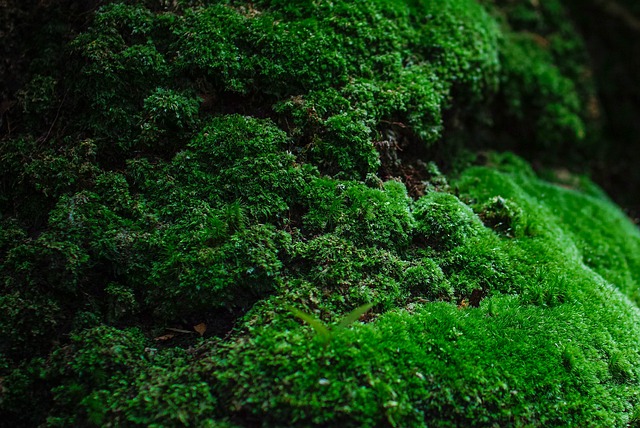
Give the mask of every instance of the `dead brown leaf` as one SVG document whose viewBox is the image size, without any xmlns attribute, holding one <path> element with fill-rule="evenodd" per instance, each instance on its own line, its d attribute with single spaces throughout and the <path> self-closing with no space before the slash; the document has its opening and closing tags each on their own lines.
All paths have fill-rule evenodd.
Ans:
<svg viewBox="0 0 640 428">
<path fill-rule="evenodd" d="M 177 335 L 173 334 L 167 334 L 165 335 L 164 335 L 154 338 L 155 341 L 166 341 L 171 339 L 175 337 Z"/>
<path fill-rule="evenodd" d="M 207 328 L 205 323 L 201 323 L 199 324 L 198 324 L 193 327 L 196 332 L 201 336 L 203 336 L 207 329 Z"/>
</svg>

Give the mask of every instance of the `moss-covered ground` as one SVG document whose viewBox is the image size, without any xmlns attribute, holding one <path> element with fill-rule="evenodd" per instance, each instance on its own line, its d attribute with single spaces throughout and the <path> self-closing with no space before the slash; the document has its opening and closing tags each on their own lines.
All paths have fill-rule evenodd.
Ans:
<svg viewBox="0 0 640 428">
<path fill-rule="evenodd" d="M 0 65 L 5 85 L 0 106 L 0 426 L 304 427 L 633 426 L 640 423 L 640 230 L 590 177 L 590 156 L 611 155 L 588 52 L 563 2 L 465 0 L 249 1 L 192 0 L 15 2 L 0 5 L 6 59 Z"/>
</svg>

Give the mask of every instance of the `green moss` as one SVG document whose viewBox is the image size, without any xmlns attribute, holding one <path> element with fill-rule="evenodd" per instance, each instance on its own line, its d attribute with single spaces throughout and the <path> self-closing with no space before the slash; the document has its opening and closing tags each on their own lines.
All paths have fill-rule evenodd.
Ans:
<svg viewBox="0 0 640 428">
<path fill-rule="evenodd" d="M 548 150 L 558 151 L 561 144 L 574 145 L 585 138 L 585 125 L 580 115 L 581 103 L 573 81 L 561 74 L 549 53 L 538 44 L 534 38 L 528 35 L 519 35 L 507 40 L 503 53 L 504 81 L 502 88 L 508 110 L 524 129 L 520 132 L 525 135 L 529 126 L 530 132 L 535 133 L 534 143 Z"/>
<path fill-rule="evenodd" d="M 359 246 L 349 241 L 328 233 L 305 243 L 300 243 L 293 254 L 293 264 L 297 274 L 312 284 L 312 288 L 307 292 L 319 294 L 318 300 L 314 303 L 330 314 L 334 313 L 343 314 L 364 303 L 379 303 L 381 307 L 392 307 L 407 296 L 401 284 L 405 262 L 393 253 L 372 247 Z M 294 291 L 289 289 L 295 284 L 285 283 L 283 289 L 285 295 Z"/>
<path fill-rule="evenodd" d="M 308 202 L 309 210 L 303 218 L 303 225 L 308 233 L 334 232 L 359 244 L 399 250 L 404 249 L 408 246 L 413 226 L 413 219 L 409 210 L 409 200 L 404 186 L 400 183 L 392 181 L 384 183 L 383 189 L 372 189 L 358 183 L 337 181 L 328 179 L 317 179 L 309 185 Z"/>
<path fill-rule="evenodd" d="M 427 245 L 445 249 L 449 249 L 460 246 L 466 241 L 480 234 L 486 233 L 481 223 L 470 208 L 462 203 L 455 196 L 445 193 L 431 192 L 417 201 L 413 210 L 413 214 L 416 220 L 416 240 Z"/>
<path fill-rule="evenodd" d="M 402 261 L 396 261 L 396 272 L 369 264 L 379 256 L 359 254 L 356 248 L 329 236 L 319 238 L 294 253 L 294 262 L 313 283 L 292 283 L 282 292 L 318 304 L 323 308 L 346 307 L 338 301 L 329 305 L 330 296 L 348 296 L 334 287 L 352 283 L 366 284 L 390 297 L 398 292 L 368 279 L 381 273 L 386 280 L 398 274 L 397 291 L 407 287 L 415 296 L 436 297 L 461 278 L 485 282 L 483 290 L 491 293 L 472 306 L 463 300 L 458 307 L 448 303 L 412 303 L 382 315 L 369 324 L 332 332 L 329 345 L 308 339 L 315 334 L 310 328 L 296 323 L 280 303 L 256 305 L 245 321 L 247 331 L 229 343 L 216 342 L 209 355 L 189 370 L 178 368 L 153 380 L 154 389 L 124 386 L 113 397 L 113 408 L 130 405 L 160 388 L 173 407 L 177 378 L 187 397 L 202 399 L 201 413 L 189 412 L 184 418 L 246 417 L 259 419 L 269 426 L 284 420 L 295 426 L 337 424 L 345 426 L 422 426 L 435 420 L 442 426 L 526 425 L 596 424 L 622 426 L 636 401 L 637 364 L 640 354 L 634 339 L 639 315 L 617 280 L 610 283 L 583 262 L 581 252 L 589 233 L 624 226 L 616 220 L 617 212 L 609 203 L 574 191 L 546 184 L 533 176 L 484 168 L 468 169 L 456 185 L 481 213 L 499 195 L 523 207 L 537 206 L 528 211 L 529 222 L 544 224 L 535 234 L 510 236 L 487 229 L 468 207 L 452 195 L 420 200 L 414 211 L 439 206 L 457 207 L 454 218 L 463 217 L 474 232 L 460 235 L 458 247 L 438 250 L 436 263 L 427 259 L 415 260 L 402 276 Z M 574 223 L 590 222 L 592 231 L 563 232 L 562 212 L 571 212 Z M 636 230 L 628 229 L 620 248 L 627 248 L 628 264 L 636 253 L 630 250 L 640 239 Z M 577 211 L 567 203 L 575 198 L 583 207 L 600 208 L 605 215 L 595 219 L 592 211 Z M 488 273 L 502 266 L 511 282 L 511 289 L 500 288 L 504 278 Z M 137 390 L 134 401 L 119 397 Z M 330 294 L 312 296 L 329 286 Z M 465 263 L 455 266 L 446 261 L 458 259 Z M 353 307 L 360 298 L 345 301 Z M 145 412 L 139 421 L 151 421 Z M 517 228 L 522 218 L 512 219 Z M 377 299 L 369 293 L 364 299 Z M 512 279 L 517 272 L 525 275 Z"/>
<path fill-rule="evenodd" d="M 421 426 L 435 419 L 442 425 L 461 425 L 480 426 L 488 423 L 545 425 L 563 423 L 581 424 L 593 420 L 606 424 L 620 422 L 610 415 L 616 406 L 629 407 L 623 403 L 627 397 L 622 387 L 612 394 L 604 391 L 598 380 L 610 379 L 606 366 L 601 364 L 597 356 L 590 361 L 576 361 L 577 375 L 569 375 L 560 363 L 538 366 L 541 359 L 561 361 L 560 351 L 550 342 L 565 335 L 586 334 L 587 330 L 554 332 L 547 337 L 538 333 L 544 316 L 535 310 L 510 312 L 508 301 L 495 300 L 494 309 L 498 315 L 487 319 L 485 311 L 466 313 L 463 318 L 458 310 L 449 306 L 429 306 L 412 313 L 389 314 L 368 329 L 360 328 L 334 339 L 332 348 L 326 351 L 306 345 L 293 334 L 275 343 L 290 343 L 290 352 L 296 355 L 295 348 L 303 347 L 299 352 L 311 352 L 316 362 L 305 370 L 305 376 L 296 375 L 296 364 L 280 363 L 276 356 L 257 358 L 251 366 L 239 366 L 233 372 L 258 373 L 262 363 L 286 385 L 281 399 L 268 399 L 265 395 L 272 386 L 256 380 L 249 390 L 239 387 L 239 397 L 255 394 L 259 403 L 273 403 L 266 412 L 244 400 L 246 409 L 268 418 L 271 411 L 278 412 L 274 419 L 290 418 L 300 424 L 310 423 L 319 424 L 340 420 L 345 424 L 371 426 L 384 424 Z M 308 398 L 305 402 L 288 401 L 287 397 L 294 397 L 304 389 Z M 594 398 L 598 403 L 583 402 L 583 394 Z M 546 324 L 556 326 L 561 317 Z M 565 317 L 576 316 L 565 308 Z M 243 360 L 230 358 L 231 362 Z"/>
<path fill-rule="evenodd" d="M 477 308 L 463 301 L 458 307 L 448 303 L 410 303 L 404 308 L 390 311 L 367 325 L 357 323 L 352 329 L 332 331 L 330 344 L 309 340 L 315 333 L 308 326 L 296 324 L 280 305 L 257 305 L 253 316 L 247 317 L 247 332 L 228 344 L 214 348 L 199 369 L 215 395 L 234 406 L 231 414 L 249 415 L 273 426 L 284 420 L 295 426 L 338 424 L 345 426 L 425 426 L 434 421 L 443 426 L 529 425 L 544 426 L 589 424 L 623 426 L 637 399 L 637 365 L 640 355 L 636 342 L 638 314 L 618 279 L 609 282 L 582 261 L 583 240 L 598 230 L 632 226 L 616 222 L 618 212 L 612 205 L 574 191 L 547 184 L 527 174 L 503 173 L 492 169 L 478 168 L 468 170 L 457 184 L 467 197 L 475 197 L 478 209 L 497 192 L 524 206 L 538 204 L 527 213 L 531 219 L 545 224 L 536 234 L 511 237 L 485 229 L 469 209 L 462 211 L 479 232 L 459 238 L 462 246 L 440 252 L 442 271 L 433 262 L 421 261 L 421 269 L 409 268 L 400 288 L 418 283 L 417 277 L 433 283 L 454 282 L 463 275 L 480 280 L 485 273 L 485 288 L 494 294 L 481 298 Z M 333 263 L 318 268 L 326 271 L 314 281 L 351 277 L 368 269 L 360 264 L 355 272 L 346 270 L 346 266 Z M 508 291 L 500 288 L 500 278 L 486 273 L 502 265 L 508 274 L 523 273 Z M 561 212 L 571 212 L 574 223 L 590 222 L 593 230 L 566 233 Z M 638 254 L 632 250 L 640 238 L 636 229 L 619 234 L 628 238 L 619 248 L 626 248 L 628 263 Z M 601 208 L 603 217 L 597 217 L 590 211 L 577 211 L 564 205 L 575 198 L 584 207 Z M 462 253 L 465 265 L 448 272 L 445 259 Z M 274 310 L 267 325 L 254 323 L 256 318 Z M 322 260 L 332 257 L 314 246 L 310 253 Z M 340 243 L 332 243 L 333 256 L 348 260 L 339 250 Z M 456 198 L 450 195 L 439 202 L 455 206 Z M 431 275 L 421 274 L 431 268 Z"/>
<path fill-rule="evenodd" d="M 272 227 L 257 225 L 234 234 L 221 246 L 199 246 L 176 242 L 172 245 L 168 236 L 161 241 L 172 246 L 164 250 L 176 249 L 174 253 L 165 253 L 163 259 L 154 265 L 149 280 L 150 289 L 147 296 L 147 304 L 155 308 L 156 313 L 163 318 L 171 319 L 179 315 L 216 309 L 229 305 L 247 307 L 256 300 L 272 292 L 279 286 L 282 264 L 278 253 L 287 250 L 290 239 L 285 233 L 277 231 Z M 182 239 L 187 236 L 179 235 Z"/>
<path fill-rule="evenodd" d="M 590 91 L 581 45 L 558 2 L 492 2 L 486 7 L 474 0 L 420 1 L 375 0 L 323 2 L 258 1 L 104 2 L 79 33 L 60 40 L 61 69 L 34 66 L 18 95 L 21 128 L 2 136 L 0 217 L 0 328 L 7 333 L 0 347 L 0 414 L 16 426 L 441 426 L 625 426 L 638 405 L 640 232 L 588 178 L 548 171 L 539 177 L 528 162 L 510 153 L 483 152 L 485 166 L 469 166 L 469 152 L 487 140 L 490 147 L 513 147 L 542 160 L 581 148 L 592 136 L 587 114 Z M 302 311 L 320 320 L 325 330 L 299 322 Z"/>
<path fill-rule="evenodd" d="M 503 145 L 542 159 L 546 162 L 553 162 L 563 155 L 566 162 L 584 163 L 598 147 L 598 138 L 601 120 L 595 86 L 591 76 L 590 61 L 583 41 L 562 1 L 554 0 L 545 2 L 506 1 L 484 2 L 508 30 L 501 41 L 500 54 L 502 68 L 500 89 L 495 107 L 505 114 L 491 115 L 499 121 L 497 129 L 509 129 L 506 133 L 498 133 Z"/>
<path fill-rule="evenodd" d="M 588 195 L 516 174 L 506 174 L 492 169 L 478 168 L 467 171 L 460 180 L 459 187 L 477 200 L 484 200 L 494 197 L 513 199 L 527 212 L 527 220 L 536 231 L 534 238 L 539 239 L 555 236 L 558 243 L 547 250 L 553 254 L 571 258 L 615 286 L 630 298 L 637 299 L 635 289 L 638 283 L 638 230 L 624 215 L 607 200 L 600 197 Z"/>
</svg>

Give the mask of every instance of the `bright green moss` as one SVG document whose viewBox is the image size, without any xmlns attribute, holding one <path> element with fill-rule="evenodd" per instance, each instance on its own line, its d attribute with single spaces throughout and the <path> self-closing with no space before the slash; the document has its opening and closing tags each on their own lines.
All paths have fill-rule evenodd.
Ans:
<svg viewBox="0 0 640 428">
<path fill-rule="evenodd" d="M 409 201 L 404 186 L 400 183 L 391 181 L 385 183 L 383 189 L 372 189 L 360 184 L 324 179 L 319 179 L 310 183 L 308 196 L 309 211 L 302 219 L 306 231 L 314 234 L 322 232 L 334 232 L 359 244 L 381 246 L 379 247 L 401 250 L 408 246 L 413 226 L 413 219 L 409 210 Z"/>
<path fill-rule="evenodd" d="M 486 233 L 481 223 L 470 208 L 459 201 L 455 196 L 445 193 L 432 192 L 419 199 L 414 206 L 413 213 L 416 220 L 416 240 L 426 245 L 446 249 L 458 247 L 478 235 Z"/>
<path fill-rule="evenodd" d="M 544 239 L 553 235 L 559 244 L 549 247 L 547 251 L 554 255 L 572 258 L 576 262 L 600 275 L 630 298 L 637 299 L 636 288 L 639 280 L 638 273 L 638 232 L 636 227 L 616 208 L 607 200 L 577 192 L 520 175 L 502 173 L 495 170 L 483 169 L 471 169 L 464 174 L 459 184 L 462 191 L 467 192 L 477 201 L 485 200 L 492 197 L 499 197 L 512 199 L 526 210 L 528 221 L 536 225 L 535 239 Z"/>
<path fill-rule="evenodd" d="M 389 313 L 370 326 L 357 326 L 353 330 L 337 333 L 328 348 L 307 340 L 308 333 L 290 332 L 259 334 L 262 340 L 232 349 L 228 358 L 211 360 L 217 386 L 235 391 L 233 400 L 242 404 L 242 409 L 268 421 L 290 420 L 297 425 L 318 425 L 340 423 L 346 426 L 427 426 L 435 421 L 442 426 L 483 426 L 490 424 L 542 425 L 585 424 L 620 425 L 625 419 L 619 411 L 631 408 L 628 402 L 633 396 L 609 371 L 605 349 L 615 347 L 614 342 L 603 340 L 590 332 L 589 326 L 598 321 L 584 315 L 579 308 L 567 306 L 553 312 L 522 308 L 514 298 L 491 299 L 492 313 L 484 306 L 476 310 L 461 310 L 448 305 L 429 305 L 407 312 Z M 581 337 L 580 347 L 569 350 L 560 344 L 572 337 Z M 572 360 L 570 370 L 562 361 Z M 283 391 L 274 397 L 274 388 Z M 634 322 L 627 318 L 627 328 Z"/>
<path fill-rule="evenodd" d="M 535 203 L 538 208 L 527 213 L 532 220 L 546 223 L 537 235 L 512 237 L 483 228 L 478 217 L 470 221 L 480 232 L 459 238 L 462 246 L 439 253 L 441 269 L 427 259 L 409 268 L 399 287 L 408 286 L 453 283 L 463 275 L 482 282 L 482 275 L 502 265 L 506 274 L 527 273 L 512 281 L 512 289 L 500 289 L 500 278 L 489 274 L 484 285 L 494 294 L 481 299 L 477 308 L 464 301 L 457 307 L 448 303 L 413 303 L 387 313 L 366 325 L 358 324 L 347 330 L 333 329 L 329 343 L 312 339 L 315 333 L 308 326 L 297 324 L 281 305 L 258 305 L 246 320 L 247 332 L 223 346 L 215 347 L 196 369 L 207 381 L 210 393 L 235 406 L 229 414 L 251 415 L 269 425 L 278 425 L 283 419 L 296 426 L 340 425 L 345 426 L 427 426 L 433 423 L 443 426 L 529 425 L 538 426 L 574 425 L 623 426 L 630 420 L 630 412 L 637 402 L 637 367 L 640 357 L 637 341 L 639 315 L 637 308 L 619 288 L 619 279 L 609 282 L 584 263 L 579 250 L 590 231 L 563 232 L 562 212 L 569 212 L 567 204 L 573 200 L 592 210 L 598 207 L 606 215 L 596 220 L 592 212 L 571 210 L 575 223 L 590 222 L 595 231 L 628 226 L 615 220 L 619 213 L 612 205 L 574 191 L 550 185 L 527 174 L 505 173 L 483 167 L 468 170 L 457 184 L 465 195 L 474 197 L 479 207 L 496 192 L 524 206 Z M 328 237 L 309 244 L 309 253 L 300 252 L 297 258 L 317 257 L 310 265 L 326 259 L 325 265 L 316 267 L 324 273 L 311 278 L 314 284 L 333 287 L 332 278 L 354 278 L 371 268 L 357 263 L 354 271 L 332 259 L 349 260 L 343 252 L 350 248 L 337 240 L 325 247 Z M 635 257 L 632 249 L 640 240 L 637 229 L 625 230 L 626 243 L 619 243 L 619 248 L 627 248 L 628 263 Z M 447 269 L 446 257 L 464 252 L 464 265 L 453 271 Z M 315 302 L 327 299 L 291 288 L 288 292 Z M 466 206 L 451 195 L 440 199 L 440 204 Z M 461 211 L 469 219 L 475 218 L 468 207 Z M 307 284 L 308 292 L 319 289 Z"/>
<path fill-rule="evenodd" d="M 585 135 L 589 92 L 580 45 L 558 2 L 491 2 L 490 10 L 473 0 L 422 1 L 372 0 L 321 2 L 106 2 L 65 50 L 65 71 L 32 72 L 18 99 L 26 128 L 1 141 L 3 191 L 0 197 L 0 308 L 5 308 L 0 328 L 8 333 L 0 347 L 0 377 L 9 393 L 0 400 L 0 412 L 16 425 L 71 426 L 403 426 L 625 426 L 638 403 L 640 238 L 637 228 L 587 179 L 566 179 L 572 190 L 541 180 L 526 161 L 508 153 L 483 153 L 487 165 L 470 167 L 467 148 L 491 139 L 491 146 L 521 147 L 534 156 L 575 148 Z M 370 304 L 370 310 L 349 329 L 338 326 L 348 313 Z M 314 330 L 293 315 L 310 313 L 328 327 Z M 447 171 L 462 170 L 457 178 L 441 175 L 435 160 Z M 208 328 L 203 339 L 190 331 L 201 323 Z"/>
</svg>

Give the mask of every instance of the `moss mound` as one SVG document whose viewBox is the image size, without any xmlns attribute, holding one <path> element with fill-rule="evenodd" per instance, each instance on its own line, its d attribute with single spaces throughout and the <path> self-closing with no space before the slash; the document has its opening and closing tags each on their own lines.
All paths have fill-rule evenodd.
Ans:
<svg viewBox="0 0 640 428">
<path fill-rule="evenodd" d="M 3 96 L 0 156 L 3 192 L 0 196 L 0 328 L 6 333 L 0 347 L 0 413 L 7 426 L 417 426 L 625 426 L 638 422 L 640 393 L 640 231 L 588 177 L 550 168 L 535 170 L 512 150 L 542 165 L 573 167 L 601 148 L 596 98 L 585 49 L 560 2 L 394 1 L 129 1 L 67 2 L 60 6 L 10 3 L 0 9 L 9 19 L 2 27 L 13 62 L 0 62 L 0 70 L 13 84 Z M 54 19 L 34 31 L 18 18 L 47 11 Z M 32 43 L 29 64 L 15 53 Z"/>
</svg>

